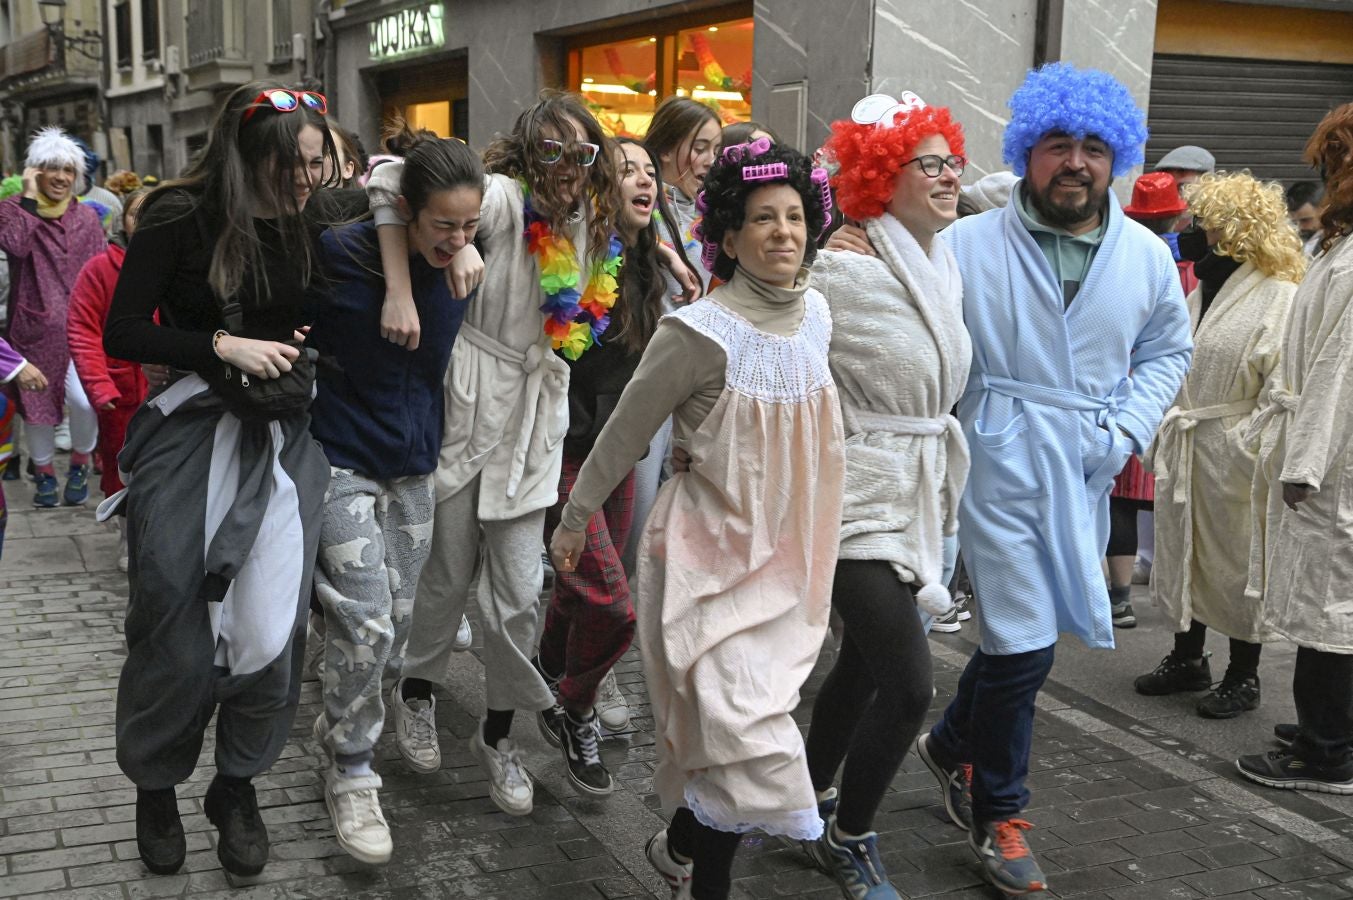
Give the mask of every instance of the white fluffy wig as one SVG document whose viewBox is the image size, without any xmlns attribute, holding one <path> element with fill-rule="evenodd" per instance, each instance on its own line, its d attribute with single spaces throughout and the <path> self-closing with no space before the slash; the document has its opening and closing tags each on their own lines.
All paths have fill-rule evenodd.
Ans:
<svg viewBox="0 0 1353 900">
<path fill-rule="evenodd" d="M 78 144 L 58 126 L 46 126 L 37 131 L 28 145 L 25 166 L 33 167 L 64 166 L 68 165 L 73 167 L 76 173 L 72 191 L 76 196 L 83 195 L 88 188 L 85 172 L 86 162 L 85 154 Z"/>
</svg>

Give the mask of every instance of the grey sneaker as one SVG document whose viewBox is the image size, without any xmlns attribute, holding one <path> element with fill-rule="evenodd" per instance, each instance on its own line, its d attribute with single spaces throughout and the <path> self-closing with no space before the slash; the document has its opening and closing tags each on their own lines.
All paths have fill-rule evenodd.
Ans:
<svg viewBox="0 0 1353 900">
<path fill-rule="evenodd" d="M 970 764 L 953 763 L 940 757 L 931 744 L 929 733 L 924 733 L 917 738 L 914 746 L 918 756 L 936 778 L 941 787 L 946 812 L 953 823 L 964 830 L 972 831 L 972 807 L 971 790 L 972 768 Z"/>
<path fill-rule="evenodd" d="M 519 816 L 529 815 L 533 808 L 533 780 L 525 768 L 521 752 L 509 738 L 502 738 L 494 748 L 487 747 L 483 739 L 483 720 L 479 721 L 469 747 L 489 777 L 490 797 L 499 808 L 510 815 Z"/>
<path fill-rule="evenodd" d="M 409 768 L 418 773 L 425 774 L 439 771 L 441 767 L 441 755 L 435 720 L 436 698 L 406 700 L 402 696 L 403 679 L 398 679 L 391 690 L 389 702 L 395 726 L 397 749 Z"/>
<path fill-rule="evenodd" d="M 1130 601 L 1126 600 L 1120 603 L 1112 605 L 1111 610 L 1111 620 L 1113 627 L 1120 628 L 1134 628 L 1137 624 L 1137 620 Z"/>
<path fill-rule="evenodd" d="M 1025 820 L 1012 818 L 982 824 L 974 828 L 969 837 L 969 843 L 982 861 L 985 875 L 992 885 L 1007 895 L 1020 895 L 1047 890 L 1047 881 L 1022 832 L 1033 827 Z"/>
<path fill-rule="evenodd" d="M 596 711 L 602 724 L 608 731 L 615 732 L 625 729 L 629 724 L 631 711 L 627 701 L 619 687 L 613 670 L 607 672 L 598 689 L 595 705 Z"/>
</svg>

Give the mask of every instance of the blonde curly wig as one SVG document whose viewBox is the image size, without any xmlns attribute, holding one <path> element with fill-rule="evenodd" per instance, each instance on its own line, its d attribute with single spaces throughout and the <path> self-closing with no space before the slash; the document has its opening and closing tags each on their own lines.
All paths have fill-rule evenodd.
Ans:
<svg viewBox="0 0 1353 900">
<path fill-rule="evenodd" d="M 1289 220 L 1282 186 L 1275 182 L 1260 182 L 1247 171 L 1232 173 L 1221 172 L 1205 174 L 1196 183 L 1185 186 L 1183 193 L 1199 227 L 1221 232 L 1215 251 L 1241 262 L 1251 262 L 1266 275 L 1299 284 L 1307 267 L 1299 235 Z"/>
</svg>

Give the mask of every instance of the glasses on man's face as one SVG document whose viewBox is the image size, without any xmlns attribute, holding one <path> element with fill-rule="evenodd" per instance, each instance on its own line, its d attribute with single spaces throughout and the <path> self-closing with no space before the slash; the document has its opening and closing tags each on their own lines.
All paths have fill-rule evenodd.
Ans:
<svg viewBox="0 0 1353 900">
<path fill-rule="evenodd" d="M 260 92 L 251 102 L 242 115 L 242 122 L 248 122 L 259 109 L 269 107 L 279 112 L 287 113 L 292 112 L 303 106 L 321 115 L 327 114 L 327 100 L 324 95 L 310 91 L 297 92 L 286 89 L 276 88 Z"/>
<path fill-rule="evenodd" d="M 931 178 L 938 178 L 946 165 L 956 176 L 961 176 L 966 166 L 965 158 L 955 155 L 944 156 L 929 154 L 910 159 L 901 165 L 905 166 L 917 162 L 924 174 Z"/>
<path fill-rule="evenodd" d="M 541 162 L 547 165 L 555 165 L 564 159 L 567 151 L 569 162 L 580 167 L 589 167 L 594 164 L 600 151 L 600 146 L 594 143 L 582 142 L 571 142 L 567 146 L 561 141 L 545 138 L 540 141 L 540 150 Z"/>
</svg>

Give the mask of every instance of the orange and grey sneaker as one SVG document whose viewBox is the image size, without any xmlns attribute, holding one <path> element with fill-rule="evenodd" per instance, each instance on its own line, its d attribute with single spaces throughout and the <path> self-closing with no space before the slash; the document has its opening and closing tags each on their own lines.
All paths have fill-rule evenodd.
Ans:
<svg viewBox="0 0 1353 900">
<path fill-rule="evenodd" d="M 1047 890 L 1046 879 L 1022 833 L 1034 826 L 1023 819 L 1012 818 L 976 824 L 969 838 L 970 844 L 981 860 L 987 879 L 1004 894 L 1014 896 Z"/>
<path fill-rule="evenodd" d="M 971 796 L 972 770 L 971 764 L 952 761 L 942 755 L 938 746 L 930 740 L 930 735 L 926 733 L 918 737 L 914 745 L 917 755 L 936 778 L 941 788 L 946 812 L 953 823 L 966 831 L 972 831 L 972 800 Z"/>
</svg>

